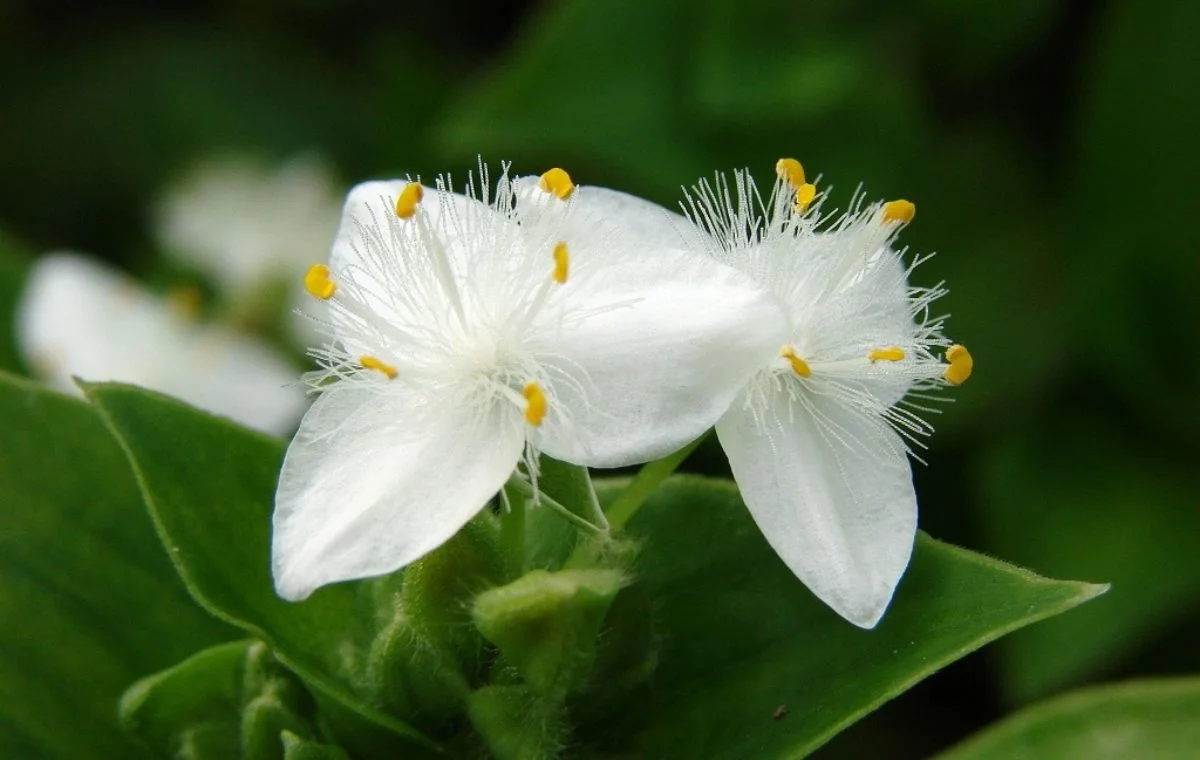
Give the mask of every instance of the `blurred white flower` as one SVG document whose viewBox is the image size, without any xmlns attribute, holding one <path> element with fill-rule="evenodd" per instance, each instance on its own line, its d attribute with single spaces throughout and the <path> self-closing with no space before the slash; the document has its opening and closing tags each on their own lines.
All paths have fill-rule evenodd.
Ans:
<svg viewBox="0 0 1200 760">
<path fill-rule="evenodd" d="M 773 349 L 715 427 L 745 501 L 764 536 L 791 570 L 821 599 L 852 623 L 869 629 L 879 621 L 910 558 L 916 531 L 917 507 L 908 459 L 910 447 L 933 430 L 919 413 L 930 412 L 928 391 L 967 380 L 972 368 L 971 354 L 942 336 L 942 318 L 930 316 L 929 307 L 945 290 L 908 287 L 908 276 L 920 260 L 907 267 L 891 243 L 900 228 L 912 218 L 916 208 L 906 200 L 864 205 L 859 198 L 843 216 L 820 216 L 822 198 L 793 159 L 782 159 L 777 166 L 778 182 L 765 200 L 746 173 L 736 172 L 731 186 L 723 176 L 697 187 L 687 200 L 689 219 L 628 195 L 592 187 L 578 199 L 594 213 L 619 221 L 653 240 L 697 249 L 747 274 L 769 290 L 786 317 Z"/>
<path fill-rule="evenodd" d="M 522 461 L 533 475 L 538 451 L 578 465 L 617 466 L 655 458 L 678 449 L 714 423 L 755 369 L 750 360 L 770 351 L 782 317 L 765 292 L 740 273 L 700 255 L 624 240 L 602 221 L 555 213 L 540 206 L 517 208 L 507 176 L 502 176 L 491 199 L 485 171 L 479 189 L 469 184 L 466 195 L 451 193 L 446 179 L 429 193 L 419 183 L 370 182 L 352 189 L 329 265 L 314 265 L 305 279 L 309 292 L 329 306 L 332 346 L 313 352 L 325 369 L 309 379 L 324 392 L 305 417 L 285 459 L 276 498 L 272 555 L 276 588 L 284 598 L 301 599 L 323 584 L 395 571 L 442 544 L 487 504 Z M 568 198 L 574 186 L 562 171 L 554 175 L 557 197 Z"/>
<path fill-rule="evenodd" d="M 211 277 L 224 297 L 235 303 L 252 303 L 264 289 L 283 284 L 288 288 L 288 303 L 293 309 L 307 304 L 302 289 L 290 274 L 327 254 L 339 217 L 342 193 L 328 166 L 312 156 L 300 156 L 272 170 L 249 158 L 225 157 L 200 164 L 166 193 L 157 210 L 155 225 L 158 238 L 167 253 Z M 317 335 L 310 320 L 294 314 L 289 316 L 289 327 L 298 341 L 306 345 Z"/>
<path fill-rule="evenodd" d="M 305 407 L 304 390 L 296 383 L 292 365 L 267 344 L 212 326 L 198 324 L 189 313 L 196 307 L 185 292 L 168 300 L 155 296 L 130 279 L 86 257 L 62 252 L 42 256 L 32 269 L 17 309 L 17 337 L 22 351 L 32 370 L 58 389 L 78 393 L 71 376 L 94 381 L 119 381 L 140 385 L 178 397 L 198 407 L 227 416 L 243 424 L 278 436 L 291 432 Z"/>
</svg>

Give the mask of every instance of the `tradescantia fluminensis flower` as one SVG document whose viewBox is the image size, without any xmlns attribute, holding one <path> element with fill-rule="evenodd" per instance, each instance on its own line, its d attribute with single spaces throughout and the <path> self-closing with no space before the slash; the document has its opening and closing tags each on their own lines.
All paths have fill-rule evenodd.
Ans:
<svg viewBox="0 0 1200 760">
<path fill-rule="evenodd" d="M 533 472 L 537 453 L 588 466 L 619 466 L 664 456 L 702 433 L 726 410 L 782 327 L 782 316 L 767 294 L 746 276 L 711 259 L 641 241 L 604 218 L 518 206 L 506 174 L 491 193 L 483 168 L 480 183 L 457 195 L 446 178 L 427 188 L 416 182 L 368 182 L 351 190 L 329 264 L 312 266 L 305 280 L 309 293 L 328 304 L 330 344 L 313 352 L 324 368 L 309 379 L 320 394 L 288 450 L 279 480 L 274 518 L 273 569 L 278 593 L 299 600 L 326 583 L 387 573 L 410 563 L 445 542 L 495 495 L 521 461 Z M 575 188 L 563 171 L 542 181 L 555 198 L 569 199 Z"/>
<path fill-rule="evenodd" d="M 243 424 L 278 436 L 292 432 L 305 407 L 305 399 L 290 362 L 266 343 L 196 319 L 191 291 L 179 291 L 164 300 L 120 273 L 86 257 L 66 252 L 54 252 L 37 260 L 17 308 L 17 338 L 30 369 L 60 390 L 79 393 L 72 377 L 96 381 L 114 380 L 140 385 L 178 397 L 201 408 L 228 416 Z"/>
<path fill-rule="evenodd" d="M 321 339 L 311 320 L 300 317 L 299 307 L 308 305 L 308 297 L 291 273 L 327 254 L 329 242 L 337 229 L 343 193 L 330 168 L 315 155 L 300 155 L 274 167 L 247 156 L 226 156 L 209 159 L 197 165 L 168 190 L 155 209 L 154 231 L 165 253 L 210 277 L 224 301 L 236 312 L 253 315 L 266 295 L 283 285 L 280 293 L 291 308 L 287 325 L 293 339 L 302 346 Z"/>
<path fill-rule="evenodd" d="M 909 287 L 907 278 L 920 259 L 907 266 L 892 244 L 899 229 L 913 218 L 915 207 L 908 201 L 866 204 L 857 197 L 846 214 L 821 216 L 819 195 L 794 159 L 782 159 L 777 166 L 778 181 L 765 199 L 746 172 L 700 184 L 686 199 L 687 218 L 623 193 L 591 187 L 578 194 L 575 211 L 613 219 L 629 234 L 700 251 L 743 272 L 769 290 L 785 318 L 769 350 L 754 357 L 754 374 L 715 427 L 745 501 L 767 540 L 793 572 L 821 599 L 852 623 L 869 629 L 879 621 L 911 556 L 918 511 L 907 456 L 933 428 L 920 416 L 931 390 L 964 382 L 973 369 L 970 352 L 942 336 L 942 318 L 930 316 L 929 306 L 944 290 Z"/>
</svg>

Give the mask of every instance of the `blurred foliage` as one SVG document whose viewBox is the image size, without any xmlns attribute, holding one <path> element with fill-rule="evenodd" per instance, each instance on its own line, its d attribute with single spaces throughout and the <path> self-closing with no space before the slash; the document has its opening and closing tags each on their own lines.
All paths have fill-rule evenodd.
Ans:
<svg viewBox="0 0 1200 760">
<path fill-rule="evenodd" d="M 1200 411 L 1200 229 L 1190 217 L 1200 153 L 1199 5 L 1168 0 L 1017 0 L 1004 4 L 814 0 L 804 4 L 749 0 L 573 0 L 479 5 L 465 1 L 383 9 L 365 2 L 233 0 L 162 5 L 135 0 L 78 8 L 61 2 L 0 1 L 0 207 L 0 295 L 13 299 L 25 256 L 8 237 L 32 251 L 66 247 L 91 251 L 145 274 L 155 267 L 145 215 L 164 184 L 209 151 L 239 149 L 279 158 L 310 148 L 329 157 L 348 182 L 406 172 L 466 171 L 479 154 L 527 173 L 562 164 L 582 183 L 610 185 L 674 206 L 681 186 L 717 171 L 748 165 L 764 176 L 779 155 L 796 155 L 844 204 L 860 181 L 871 196 L 912 198 L 920 212 L 903 239 L 914 252 L 940 252 L 916 272 L 916 284 L 949 283 L 950 334 L 972 347 L 979 371 L 935 420 L 940 430 L 917 476 L 924 528 L 935 536 L 1054 574 L 1115 582 L 1111 593 L 1085 611 L 1033 627 L 975 665 L 954 666 L 822 751 L 821 757 L 850 756 L 869 744 L 906 757 L 893 737 L 920 732 L 948 743 L 1020 702 L 1093 679 L 1133 675 L 1152 652 L 1160 672 L 1195 659 L 1187 627 L 1200 618 L 1196 421 Z M 0 340 L 0 363 L 16 366 L 8 334 Z M 690 466 L 718 470 L 719 459 L 700 455 Z"/>
<path fill-rule="evenodd" d="M 3 453 L 0 464 L 0 556 L 0 620 L 0 700 L 4 717 L 0 738 L 0 757 L 13 758 L 149 757 L 118 728 L 115 707 L 122 692 L 135 680 L 169 665 L 200 648 L 231 638 L 235 632 L 193 604 L 177 581 L 120 450 L 92 409 L 82 402 L 0 372 L 0 413 L 5 421 Z M 8 508 L 28 503 L 38 509 Z"/>
</svg>

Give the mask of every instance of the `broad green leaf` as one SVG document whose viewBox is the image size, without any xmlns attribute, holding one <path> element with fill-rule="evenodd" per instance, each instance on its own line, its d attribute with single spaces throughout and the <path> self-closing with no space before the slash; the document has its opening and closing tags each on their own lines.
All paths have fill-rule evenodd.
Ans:
<svg viewBox="0 0 1200 760">
<path fill-rule="evenodd" d="M 255 642 L 242 640 L 207 649 L 162 672 L 149 676 L 133 685 L 121 699 L 120 712 L 122 724 L 132 733 L 141 737 L 162 756 L 174 756 L 187 746 L 194 750 L 188 757 L 206 758 L 234 757 L 240 752 L 240 718 L 243 665 L 249 648 Z M 195 746 L 201 736 L 204 744 Z"/>
<path fill-rule="evenodd" d="M 78 400 L 0 373 L 0 505 L 0 695 L 0 757 L 75 760 L 90 758 L 143 758 L 143 747 L 119 729 L 116 718 L 117 701 L 129 684 L 235 633 L 195 605 L 177 579 L 153 529 L 125 457 L 92 408 Z"/>
<path fill-rule="evenodd" d="M 1023 710 L 938 756 L 937 760 L 1125 760 L 1135 758 L 1159 760 L 1185 760 L 1196 757 L 1200 742 L 1200 678 L 1180 678 L 1139 681 L 1101 686 L 1071 693 Z"/>
<path fill-rule="evenodd" d="M 246 640 L 206 649 L 172 668 L 137 682 L 121 700 L 121 722 L 132 732 L 142 737 L 163 757 L 221 760 L 238 757 L 244 760 L 282 760 L 298 752 L 300 757 L 346 757 L 340 749 L 317 743 L 312 717 L 312 700 L 291 674 L 277 663 L 263 643 Z"/>
<path fill-rule="evenodd" d="M 798 758 L 816 749 L 839 731 L 935 671 L 992 640 L 1021 627 L 1065 611 L 1101 593 L 1105 587 L 1046 579 L 1015 567 L 920 536 L 913 561 L 883 622 L 873 631 L 860 630 L 842 620 L 812 596 L 773 553 L 750 518 L 732 483 L 678 476 L 659 489 L 629 523 L 628 533 L 644 542 L 632 573 L 635 584 L 650 596 L 660 646 L 658 667 L 639 701 L 627 697 L 611 712 L 598 709 L 573 715 L 588 724 L 577 733 L 602 749 L 658 758 Z"/>
<path fill-rule="evenodd" d="M 979 519 L 992 552 L 1047 573 L 1073 572 L 1111 581 L 1114 589 L 1105 598 L 1076 613 L 1014 635 L 997 648 L 1003 659 L 1002 682 L 1011 700 L 1024 701 L 1113 666 L 1172 623 L 1185 620 L 1200 589 L 1200 563 L 1196 562 L 1197 537 L 1200 533 L 1200 512 L 1196 508 L 1194 478 L 1114 430 L 1049 419 L 1022 435 L 1000 442 L 987 453 L 978 480 L 981 486 Z M 1054 441 L 1054 457 L 1047 457 L 1046 441 Z"/>
<path fill-rule="evenodd" d="M 372 584 L 340 584 L 321 589 L 304 602 L 292 603 L 276 597 L 270 571 L 270 525 L 275 485 L 284 449 L 282 441 L 248 430 L 159 394 L 120 383 L 87 384 L 87 395 L 98 408 L 127 453 L 161 537 L 183 579 L 197 600 L 213 613 L 270 644 L 278 658 L 315 688 L 392 737 L 393 748 L 381 747 L 380 752 L 408 752 L 416 756 L 433 749 L 433 743 L 411 727 L 377 709 L 361 694 L 352 693 L 348 684 L 360 682 L 375 623 L 375 602 Z"/>
<path fill-rule="evenodd" d="M 601 508 L 587 468 L 559 461 L 543 455 L 539 461 L 538 487 L 544 497 L 548 497 L 563 507 L 575 518 L 582 522 L 580 527 L 585 530 L 590 529 L 597 532 L 607 531 L 609 527 L 607 519 Z"/>
</svg>

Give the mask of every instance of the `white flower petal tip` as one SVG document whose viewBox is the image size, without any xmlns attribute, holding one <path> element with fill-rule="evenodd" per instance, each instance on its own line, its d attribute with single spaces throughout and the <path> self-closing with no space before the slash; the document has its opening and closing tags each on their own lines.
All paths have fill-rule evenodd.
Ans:
<svg viewBox="0 0 1200 760">
<path fill-rule="evenodd" d="M 197 306 L 194 292 L 183 290 L 162 299 L 141 288 L 137 283 L 86 257 L 67 253 L 52 253 L 41 258 L 31 270 L 17 313 L 18 342 L 31 369 L 54 387 L 77 394 L 73 376 L 88 380 L 129 382 L 179 397 L 186 402 L 270 434 L 280 435 L 291 432 L 307 404 L 290 363 L 265 343 L 196 321 Z"/>
<path fill-rule="evenodd" d="M 974 368 L 970 352 L 943 336 L 943 319 L 930 311 L 945 289 L 910 287 L 907 279 L 923 258 L 908 264 L 892 245 L 898 232 L 915 218 L 915 205 L 906 199 L 867 205 L 859 195 L 841 216 L 822 211 L 825 198 L 795 159 L 780 159 L 772 191 L 765 198 L 744 171 L 699 184 L 687 197 L 688 218 L 701 230 L 708 255 L 743 272 L 770 291 L 790 326 L 773 359 L 762 364 L 717 428 L 743 496 L 761 530 L 783 560 L 812 591 L 846 619 L 863 628 L 873 627 L 883 614 L 910 559 L 916 527 L 916 501 L 907 460 L 933 431 L 923 415 L 934 413 L 932 391 L 965 382 Z"/>
<path fill-rule="evenodd" d="M 420 393 L 397 387 L 381 405 L 379 396 L 363 388 L 341 387 L 324 393 L 309 411 L 288 450 L 280 476 L 273 520 L 273 573 L 279 595 L 296 602 L 328 583 L 382 575 L 398 570 L 440 546 L 476 515 L 510 476 L 525 448 L 522 419 L 502 409 L 497 415 L 480 419 L 471 406 L 461 403 L 429 408 Z"/>
</svg>

